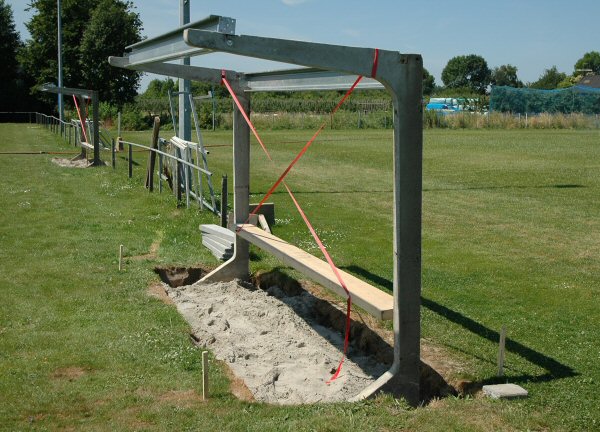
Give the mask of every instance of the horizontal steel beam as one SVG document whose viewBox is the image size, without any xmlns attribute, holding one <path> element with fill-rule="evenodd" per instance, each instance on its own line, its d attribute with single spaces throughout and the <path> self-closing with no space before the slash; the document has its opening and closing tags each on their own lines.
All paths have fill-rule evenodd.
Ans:
<svg viewBox="0 0 600 432">
<path fill-rule="evenodd" d="M 82 89 L 71 88 L 65 87 L 59 87 L 51 83 L 48 83 L 41 86 L 40 89 L 41 91 L 59 94 L 68 95 L 74 95 L 79 97 L 83 97 L 85 99 L 92 99 L 94 94 L 94 90 Z"/>
<path fill-rule="evenodd" d="M 151 73 L 166 76 L 198 81 L 211 82 L 216 84 L 220 84 L 223 71 L 219 69 L 208 68 L 177 64 L 167 63 L 135 64 L 130 64 L 128 57 L 117 57 L 111 56 L 108 63 L 113 66 L 128 69 Z M 226 77 L 233 85 L 243 79 L 243 75 L 234 71 L 225 71 Z"/>
<path fill-rule="evenodd" d="M 226 71 L 226 76 L 232 85 L 238 82 L 241 90 L 255 92 L 278 91 L 338 90 L 345 90 L 351 87 L 357 77 L 353 75 L 344 74 L 311 68 L 295 69 L 244 74 L 233 71 Z M 222 71 L 217 69 L 166 63 L 140 64 L 131 65 L 126 57 L 109 57 L 109 63 L 113 66 L 173 77 L 219 84 L 221 80 Z M 368 78 L 363 78 L 357 87 L 359 89 L 380 89 L 384 88 L 378 81 Z"/>
<path fill-rule="evenodd" d="M 347 90 L 353 85 L 358 76 L 310 68 L 297 69 L 245 74 L 246 82 L 249 91 L 255 92 L 278 91 L 302 91 L 325 90 Z M 369 78 L 363 78 L 357 86 L 356 89 L 382 89 L 385 87 L 376 80 Z"/>
<path fill-rule="evenodd" d="M 187 28 L 184 32 L 184 39 L 189 46 L 245 56 L 293 64 L 321 69 L 371 77 L 377 50 L 370 48 L 362 48 L 289 40 L 244 35 L 240 36 L 222 34 Z M 383 67 L 388 70 L 390 63 L 400 64 L 402 55 L 396 51 L 378 50 L 377 54 L 378 72 Z"/>
<path fill-rule="evenodd" d="M 224 34 L 235 34 L 235 28 L 236 20 L 232 18 L 211 15 L 202 20 L 191 23 L 159 36 L 139 42 L 130 46 L 126 47 L 126 56 L 131 64 L 143 64 L 167 61 L 204 54 L 211 52 L 211 50 L 201 49 L 187 45 L 182 36 L 185 29 L 199 29 L 211 32 L 218 32 Z"/>
</svg>

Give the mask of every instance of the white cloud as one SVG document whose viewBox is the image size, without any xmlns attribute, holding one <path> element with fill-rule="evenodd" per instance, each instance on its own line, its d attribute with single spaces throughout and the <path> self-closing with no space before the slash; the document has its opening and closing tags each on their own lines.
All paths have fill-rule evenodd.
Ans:
<svg viewBox="0 0 600 432">
<path fill-rule="evenodd" d="M 281 0 L 283 4 L 287 5 L 288 6 L 296 6 L 305 3 L 310 0 Z"/>
</svg>

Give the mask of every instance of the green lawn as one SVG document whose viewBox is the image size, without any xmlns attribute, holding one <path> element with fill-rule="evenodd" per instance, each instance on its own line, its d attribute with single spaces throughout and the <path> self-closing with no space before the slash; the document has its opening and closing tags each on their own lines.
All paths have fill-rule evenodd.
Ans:
<svg viewBox="0 0 600 432">
<path fill-rule="evenodd" d="M 1 155 L 0 217 L 0 430 L 395 430 L 591 430 L 600 428 L 600 400 L 595 389 L 600 381 L 600 315 L 598 311 L 600 279 L 600 133 L 596 131 L 445 131 L 425 131 L 423 214 L 423 336 L 462 366 L 453 376 L 481 383 L 495 382 L 498 331 L 504 325 L 508 329 L 506 380 L 524 386 L 530 393 L 529 399 L 507 402 L 491 401 L 480 397 L 450 398 L 413 410 L 389 397 L 355 404 L 278 407 L 238 401 L 230 392 L 225 369 L 216 362 L 211 369 L 212 399 L 201 403 L 200 352 L 190 343 L 187 325 L 174 309 L 147 295 L 147 286 L 158 278 L 151 269 L 161 264 L 218 264 L 200 243 L 199 223 L 216 223 L 216 218 L 195 208 L 177 208 L 172 194 L 149 194 L 143 187 L 145 156 L 137 152 L 134 179 L 128 181 L 124 154 L 119 154 L 116 168 L 66 169 L 49 162 L 53 155 Z M 392 158 L 391 131 L 326 131 L 289 175 L 289 183 L 338 265 L 387 290 L 392 277 L 391 222 Z M 278 168 L 274 169 L 252 141 L 252 201 L 257 201 L 312 133 L 308 131 L 278 131 L 263 134 Z M 0 151 L 67 151 L 73 149 L 37 125 L 0 125 Z M 279 191 L 272 198 L 276 206 L 276 234 L 316 254 L 316 247 L 286 194 Z M 231 146 L 230 132 L 217 132 L 204 135 L 211 152 L 209 159 L 218 186 L 223 173 L 231 174 Z M 118 246 L 123 243 L 128 257 L 143 255 L 160 242 L 156 258 L 127 259 L 123 273 L 117 270 Z M 253 270 L 281 265 L 275 259 L 256 251 Z M 125 134 L 125 139 L 148 144 L 150 132 Z"/>
</svg>

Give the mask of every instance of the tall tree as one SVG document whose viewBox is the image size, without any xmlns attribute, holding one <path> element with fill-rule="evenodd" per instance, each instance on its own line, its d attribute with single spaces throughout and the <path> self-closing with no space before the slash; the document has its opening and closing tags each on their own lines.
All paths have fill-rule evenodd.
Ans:
<svg viewBox="0 0 600 432">
<path fill-rule="evenodd" d="M 91 73 L 83 68 L 82 51 L 81 46 L 84 42 L 84 35 L 91 24 L 96 29 L 102 26 L 90 22 L 95 10 L 102 8 L 113 12 L 115 8 L 127 14 L 131 14 L 131 3 L 118 0 L 62 0 L 63 82 L 66 87 L 83 87 L 94 85 L 94 90 L 101 90 L 97 85 L 113 86 L 110 80 L 114 79 L 114 75 L 103 76 L 92 82 L 89 77 Z M 28 73 L 35 77 L 35 84 L 39 85 L 48 82 L 57 82 L 57 0 L 30 0 L 29 8 L 34 12 L 31 20 L 26 24 L 31 36 L 22 52 L 21 59 L 23 66 Z M 110 47 L 119 48 L 109 54 L 115 55 L 123 52 L 123 48 L 136 38 L 130 38 L 131 28 L 121 28 L 110 34 Z M 95 63 L 106 63 L 108 55 L 97 46 L 95 52 L 89 40 L 87 55 L 96 55 Z M 129 85 L 137 90 L 137 80 L 118 80 L 119 85 L 126 86 L 117 94 L 130 94 Z M 138 17 L 136 20 L 128 19 L 119 19 L 120 24 L 135 24 L 138 37 L 142 27 Z M 112 99 L 113 94 L 109 93 L 109 102 L 118 103 L 120 99 Z M 118 73 L 129 76 L 129 72 L 117 69 Z M 97 73 L 104 73 L 109 69 L 99 68 Z M 96 19 L 96 23 L 103 20 L 101 16 Z M 86 78 L 83 73 L 88 73 Z"/>
<path fill-rule="evenodd" d="M 574 67 L 575 71 L 574 75 L 582 74 L 582 72 L 578 72 L 578 70 L 586 69 L 590 69 L 594 74 L 600 75 L 600 53 L 596 51 L 592 51 L 584 54 L 584 56 L 575 63 Z"/>
<path fill-rule="evenodd" d="M 517 74 L 517 67 L 509 64 L 505 65 L 502 65 L 494 68 L 491 73 L 491 84 L 500 86 L 523 87 L 523 83 L 518 79 Z"/>
<path fill-rule="evenodd" d="M 93 12 L 84 32 L 80 47 L 80 62 L 82 78 L 84 87 L 98 90 L 100 99 L 110 101 L 119 106 L 134 100 L 139 86 L 140 74 L 134 71 L 128 71 L 110 66 L 107 59 L 111 55 L 120 55 L 127 46 L 140 41 L 142 24 L 138 14 L 132 11 L 133 3 L 116 0 L 101 0 Z"/>
<path fill-rule="evenodd" d="M 28 8 L 34 11 L 32 18 L 26 25 L 32 37 L 27 42 L 21 57 L 23 65 L 30 75 L 34 76 L 37 85 L 49 82 L 57 83 L 57 4 L 56 0 L 32 0 Z M 63 81 L 65 86 L 76 87 L 81 85 L 79 66 L 79 47 L 85 26 L 89 20 L 91 10 L 94 6 L 94 0 L 64 0 L 62 4 L 62 18 L 63 27 L 62 31 L 63 47 Z"/>
<path fill-rule="evenodd" d="M 433 91 L 435 88 L 435 78 L 429 73 L 427 69 L 423 68 L 423 80 L 422 87 L 423 95 L 431 95 Z"/>
<path fill-rule="evenodd" d="M 17 52 L 21 44 L 20 38 L 15 28 L 13 13 L 10 5 L 6 4 L 5 0 L 0 0 L 0 58 L 4 61 L 0 70 L 0 106 L 0 111 L 13 111 L 17 93 L 19 73 L 19 65 L 17 61 Z"/>
<path fill-rule="evenodd" d="M 472 54 L 471 55 L 457 56 L 449 60 L 442 72 L 442 81 L 447 88 L 469 88 L 479 94 L 484 94 L 490 82 L 491 73 L 488 67 L 487 63 L 483 57 Z"/>
<path fill-rule="evenodd" d="M 546 69 L 539 78 L 538 80 L 530 84 L 530 88 L 543 89 L 554 89 L 558 88 L 559 84 L 564 81 L 567 77 L 566 73 L 559 72 L 556 66 L 554 66 L 549 69 Z"/>
</svg>

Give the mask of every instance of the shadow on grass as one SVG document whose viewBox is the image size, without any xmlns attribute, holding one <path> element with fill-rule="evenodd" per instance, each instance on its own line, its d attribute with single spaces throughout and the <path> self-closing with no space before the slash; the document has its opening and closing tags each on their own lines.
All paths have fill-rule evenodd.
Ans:
<svg viewBox="0 0 600 432">
<path fill-rule="evenodd" d="M 388 190 L 354 190 L 332 191 L 325 191 L 321 190 L 309 191 L 292 191 L 296 195 L 321 194 L 358 194 L 362 193 L 369 194 L 375 194 L 379 193 L 390 194 L 394 191 L 390 189 Z M 272 193 L 272 195 L 284 194 L 286 195 L 289 193 L 284 189 L 279 189 Z M 251 195 L 258 195 L 262 196 L 266 195 L 267 191 L 253 191 Z"/>
<path fill-rule="evenodd" d="M 518 355 L 529 362 L 546 370 L 546 373 L 537 376 L 526 374 L 510 377 L 511 382 L 521 383 L 528 382 L 545 382 L 557 379 L 571 377 L 578 375 L 575 370 L 542 353 L 534 350 L 512 339 L 506 338 L 506 350 Z M 498 343 L 500 336 L 498 332 L 487 327 L 466 316 L 432 300 L 421 297 L 422 305 L 433 312 L 481 337 L 494 343 Z M 342 268 L 365 278 L 374 283 L 392 291 L 393 287 L 393 282 L 370 272 L 358 266 L 352 265 Z M 506 377 L 492 377 L 479 382 L 476 386 L 506 381 Z"/>
<path fill-rule="evenodd" d="M 587 188 L 588 186 L 577 184 L 552 184 L 550 185 L 511 185 L 489 186 L 482 186 L 447 188 L 424 188 L 422 192 L 436 192 L 459 191 L 477 190 L 528 189 L 568 189 Z M 317 194 L 358 194 L 362 193 L 369 194 L 376 194 L 380 193 L 385 194 L 390 194 L 394 191 L 390 189 L 382 189 L 380 190 L 354 190 L 332 191 L 314 190 L 316 191 L 294 191 L 294 194 L 298 195 Z M 263 196 L 268 192 L 264 191 L 253 191 L 252 194 L 255 195 Z M 271 195 L 287 194 L 287 190 L 277 190 Z"/>
<path fill-rule="evenodd" d="M 119 156 L 119 159 L 124 160 L 122 161 L 128 162 L 128 157 L 126 156 Z M 131 163 L 135 166 L 140 166 L 140 164 L 134 160 L 132 159 Z"/>
<path fill-rule="evenodd" d="M 588 186 L 577 184 L 552 184 L 550 185 L 511 185 L 489 186 L 458 187 L 456 188 L 441 188 L 433 189 L 435 188 L 427 189 L 428 188 L 423 189 L 423 192 L 436 192 L 457 191 L 480 190 L 491 190 L 514 189 L 566 189 L 585 188 Z"/>
</svg>

